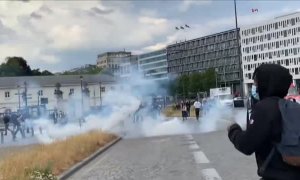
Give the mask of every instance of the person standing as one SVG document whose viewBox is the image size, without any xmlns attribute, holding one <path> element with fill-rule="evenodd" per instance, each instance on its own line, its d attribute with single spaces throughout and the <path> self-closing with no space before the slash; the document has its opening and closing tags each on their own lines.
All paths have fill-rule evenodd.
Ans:
<svg viewBox="0 0 300 180">
<path fill-rule="evenodd" d="M 257 174 L 265 180 L 300 180 L 300 171 L 297 161 L 298 156 L 294 157 L 292 153 L 290 158 L 281 154 L 278 144 L 280 143 L 284 143 L 291 148 L 298 147 L 299 139 L 299 132 L 292 130 L 292 137 L 288 132 L 284 132 L 284 119 L 280 107 L 280 103 L 288 93 L 289 87 L 293 80 L 289 70 L 279 65 L 273 64 L 263 64 L 256 69 L 253 76 L 254 83 L 251 90 L 251 95 L 257 102 L 253 106 L 251 113 L 249 122 L 246 130 L 243 130 L 239 124 L 235 123 L 228 127 L 228 137 L 229 139 L 237 150 L 246 155 L 251 155 L 255 153 L 258 171 L 257 169 Z M 289 163 L 292 161 L 296 161 L 293 163 Z"/>
<path fill-rule="evenodd" d="M 201 106 L 201 103 L 197 100 L 196 100 L 193 105 L 194 105 L 195 110 L 196 120 L 199 121 L 199 114 Z"/>
<path fill-rule="evenodd" d="M 5 135 L 7 135 L 7 131 L 10 131 L 9 127 L 10 117 L 8 113 L 6 112 L 3 118 L 4 123 L 5 127 Z"/>
<path fill-rule="evenodd" d="M 187 120 L 187 110 L 186 103 L 182 101 L 181 105 L 182 117 L 183 121 L 186 120 Z"/>
<path fill-rule="evenodd" d="M 187 116 L 190 117 L 190 111 L 191 105 L 190 101 L 187 101 L 186 104 L 187 112 Z"/>
</svg>

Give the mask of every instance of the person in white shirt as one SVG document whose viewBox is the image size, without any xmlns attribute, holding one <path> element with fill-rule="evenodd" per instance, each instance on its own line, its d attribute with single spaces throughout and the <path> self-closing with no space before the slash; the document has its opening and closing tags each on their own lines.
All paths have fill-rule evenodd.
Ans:
<svg viewBox="0 0 300 180">
<path fill-rule="evenodd" d="M 194 105 L 195 111 L 195 113 L 197 121 L 199 121 L 199 112 L 201 107 L 201 103 L 197 100 L 196 100 L 193 105 Z"/>
</svg>

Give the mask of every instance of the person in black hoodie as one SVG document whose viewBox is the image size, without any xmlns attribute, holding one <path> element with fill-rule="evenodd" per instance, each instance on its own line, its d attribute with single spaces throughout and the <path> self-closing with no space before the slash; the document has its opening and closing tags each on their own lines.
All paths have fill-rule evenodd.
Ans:
<svg viewBox="0 0 300 180">
<path fill-rule="evenodd" d="M 259 100 L 253 107 L 250 118 L 249 124 L 245 132 L 238 124 L 231 125 L 228 129 L 228 136 L 231 142 L 234 144 L 235 148 L 246 155 L 250 155 L 255 153 L 258 169 L 258 175 L 264 180 L 300 180 L 300 169 L 289 165 L 283 162 L 281 155 L 276 149 L 269 162 L 266 168 L 263 172 L 260 171 L 264 165 L 264 163 L 274 146 L 274 143 L 278 143 L 281 139 L 282 123 L 282 118 L 278 103 L 279 99 L 285 97 L 292 82 L 292 77 L 289 72 L 289 70 L 279 65 L 271 64 L 263 64 L 256 69 L 254 73 L 254 86 L 252 89 L 252 96 L 258 100 Z"/>
</svg>

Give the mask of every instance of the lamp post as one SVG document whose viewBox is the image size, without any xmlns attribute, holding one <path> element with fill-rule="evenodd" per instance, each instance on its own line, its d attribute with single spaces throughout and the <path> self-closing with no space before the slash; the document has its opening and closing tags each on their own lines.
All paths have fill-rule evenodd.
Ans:
<svg viewBox="0 0 300 180">
<path fill-rule="evenodd" d="M 42 96 L 42 90 L 39 90 L 37 94 L 38 94 L 38 117 L 40 114 L 40 96 Z"/>
<path fill-rule="evenodd" d="M 25 105 L 26 113 L 28 113 L 28 108 L 27 95 L 27 83 L 25 80 L 24 85 L 24 95 Z"/>
<path fill-rule="evenodd" d="M 242 98 L 244 96 L 243 87 L 243 82 L 242 78 L 243 78 L 242 68 L 241 53 L 239 36 L 238 31 L 238 26 L 237 15 L 236 0 L 234 0 L 235 17 L 236 33 L 236 37 L 238 45 L 238 54 L 239 62 L 238 60 L 239 65 L 240 77 L 239 76 L 240 86 L 240 92 Z"/>
<path fill-rule="evenodd" d="M 218 86 L 218 68 L 215 68 L 216 78 L 216 89 Z"/>
<path fill-rule="evenodd" d="M 81 112 L 82 110 L 81 115 L 82 117 L 80 117 L 79 122 L 80 128 L 81 126 L 81 118 L 83 118 L 83 80 L 83 76 L 80 76 L 81 88 Z"/>
<path fill-rule="evenodd" d="M 100 80 L 99 84 L 100 90 L 100 108 L 102 105 L 102 85 L 101 87 L 102 84 Z"/>
<path fill-rule="evenodd" d="M 21 109 L 20 98 L 20 85 L 17 85 L 18 93 L 18 105 L 19 111 Z"/>
</svg>

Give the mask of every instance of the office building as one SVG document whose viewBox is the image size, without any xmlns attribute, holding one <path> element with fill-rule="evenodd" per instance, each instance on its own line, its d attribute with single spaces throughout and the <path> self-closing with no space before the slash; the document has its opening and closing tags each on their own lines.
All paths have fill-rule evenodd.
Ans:
<svg viewBox="0 0 300 180">
<path fill-rule="evenodd" d="M 244 84 L 245 93 L 248 93 L 250 89 L 253 82 L 253 75 L 255 68 L 262 64 L 271 63 L 279 64 L 289 69 L 291 74 L 293 75 L 294 81 L 297 85 L 298 88 L 300 84 L 299 80 L 300 78 L 300 42 L 299 44 L 300 36 L 300 12 L 296 12 L 298 13 L 289 14 L 272 19 L 267 21 L 241 28 L 240 34 L 241 38 L 242 66 L 243 70 Z"/>
</svg>

